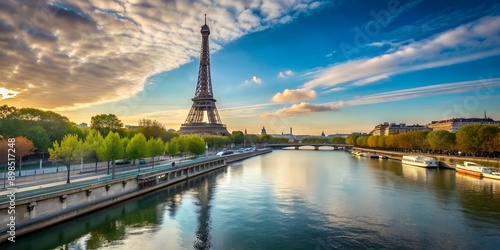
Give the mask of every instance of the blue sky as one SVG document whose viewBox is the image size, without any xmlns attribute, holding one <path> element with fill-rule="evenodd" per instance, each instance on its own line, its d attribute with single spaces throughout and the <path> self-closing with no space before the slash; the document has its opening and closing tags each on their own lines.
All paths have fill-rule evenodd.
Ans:
<svg viewBox="0 0 500 250">
<path fill-rule="evenodd" d="M 248 133 L 259 133 L 263 125 L 271 133 L 288 133 L 290 126 L 296 134 L 368 132 L 377 124 L 385 121 L 411 124 L 458 117 L 482 117 L 485 109 L 494 120 L 500 120 L 500 4 L 495 1 L 409 1 L 399 0 L 377 1 L 315 1 L 305 0 L 271 1 L 267 0 L 202 2 L 194 1 L 173 1 L 150 3 L 139 1 L 82 1 L 53 1 L 26 5 L 7 3 L 0 4 L 0 44 L 3 49 L 0 53 L 0 102 L 19 107 L 30 106 L 59 112 L 77 123 L 89 122 L 92 115 L 114 112 L 125 124 L 136 125 L 141 118 L 157 119 L 169 128 L 178 129 L 184 121 L 191 106 L 197 80 L 201 37 L 200 30 L 205 12 L 211 31 L 210 38 L 212 81 L 216 104 L 222 119 L 230 131 L 247 129 Z"/>
</svg>

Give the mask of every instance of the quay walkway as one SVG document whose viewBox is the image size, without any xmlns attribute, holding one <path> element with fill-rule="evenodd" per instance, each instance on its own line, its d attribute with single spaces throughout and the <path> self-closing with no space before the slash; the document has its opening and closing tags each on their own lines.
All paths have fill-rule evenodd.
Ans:
<svg viewBox="0 0 500 250">
<path fill-rule="evenodd" d="M 95 173 L 86 176 L 72 178 L 72 183 L 66 183 L 66 180 L 62 181 L 39 180 L 9 189 L 0 191 L 0 213 L 8 215 L 10 210 L 15 210 L 15 220 L 8 216 L 0 216 L 0 243 L 12 236 L 11 232 L 13 227 L 16 236 L 35 231 L 41 228 L 55 224 L 134 197 L 167 186 L 225 167 L 229 163 L 272 152 L 272 149 L 268 148 L 245 153 L 229 155 L 221 157 L 217 156 L 202 157 L 190 160 L 183 160 L 181 164 L 172 165 L 168 164 L 157 165 L 153 167 L 142 167 L 140 172 L 136 169 L 126 170 L 116 173 L 113 179 L 111 175 Z"/>
</svg>

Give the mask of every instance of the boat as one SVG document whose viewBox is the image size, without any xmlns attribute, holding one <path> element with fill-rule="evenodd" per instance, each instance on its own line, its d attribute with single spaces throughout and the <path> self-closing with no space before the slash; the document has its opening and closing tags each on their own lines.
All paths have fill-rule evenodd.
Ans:
<svg viewBox="0 0 500 250">
<path fill-rule="evenodd" d="M 402 161 L 403 164 L 406 164 L 421 167 L 429 168 L 438 167 L 438 163 L 434 158 L 421 156 L 403 156 Z"/>
<path fill-rule="evenodd" d="M 370 152 L 364 152 L 360 153 L 360 156 L 371 158 L 378 158 L 378 155 L 375 154 Z"/>
<path fill-rule="evenodd" d="M 382 159 L 388 159 L 388 156 L 382 155 L 380 155 L 379 158 Z"/>
<path fill-rule="evenodd" d="M 483 177 L 487 178 L 500 180 L 500 173 L 497 169 L 489 168 L 485 168 L 482 173 Z"/>
<path fill-rule="evenodd" d="M 488 172 L 493 172 L 488 168 L 486 167 L 473 162 L 464 161 L 464 163 L 463 165 L 459 164 L 457 164 L 455 168 L 457 172 L 475 176 L 482 177 L 484 173 L 489 174 Z"/>
</svg>

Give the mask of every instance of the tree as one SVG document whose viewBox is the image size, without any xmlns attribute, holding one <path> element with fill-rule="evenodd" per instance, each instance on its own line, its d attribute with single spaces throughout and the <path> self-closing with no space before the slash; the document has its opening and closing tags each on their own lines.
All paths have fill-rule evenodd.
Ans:
<svg viewBox="0 0 500 250">
<path fill-rule="evenodd" d="M 122 139 L 120 140 L 123 145 L 123 158 L 126 158 L 127 152 L 126 154 L 126 149 L 129 143 L 130 143 L 130 139 L 127 137 L 122 137 L 124 138 L 120 138 Z M 135 161 L 134 162 L 135 164 Z"/>
<path fill-rule="evenodd" d="M 103 136 L 108 134 L 111 131 L 116 132 L 123 127 L 123 123 L 113 114 L 102 114 L 91 117 L 91 128 L 96 130 L 100 132 Z"/>
<path fill-rule="evenodd" d="M 49 160 L 54 161 L 62 161 L 67 168 L 67 183 L 70 183 L 70 167 L 72 163 L 76 163 L 80 158 L 83 148 L 82 142 L 77 135 L 73 134 L 67 134 L 62 140 L 60 144 L 56 141 L 53 144 L 53 148 L 48 149 L 50 156 Z"/>
<path fill-rule="evenodd" d="M 187 147 L 187 140 L 186 142 L 185 137 L 180 136 L 172 139 L 171 142 L 173 142 L 177 144 L 178 146 L 179 153 L 183 154 L 187 152 L 188 152 Z"/>
<path fill-rule="evenodd" d="M 368 137 L 367 144 L 368 146 L 373 148 L 377 147 L 378 143 L 379 136 L 373 136 L 373 135 Z"/>
<path fill-rule="evenodd" d="M 210 149 L 211 148 L 219 148 L 224 147 L 230 144 L 231 142 L 231 141 L 228 137 L 224 136 L 204 135 L 206 136 L 202 136 L 203 139 Z"/>
<path fill-rule="evenodd" d="M 166 136 L 167 132 L 163 124 L 156 120 L 146 119 L 141 119 L 139 122 L 139 127 L 138 131 L 144 134 L 144 135 L 147 139 L 154 138 L 161 138 L 164 136 Z"/>
<path fill-rule="evenodd" d="M 22 136 L 19 136 L 15 138 L 15 154 L 19 159 L 19 176 L 21 176 L 22 160 L 23 156 L 31 155 L 36 149 L 31 141 L 26 138 Z"/>
<path fill-rule="evenodd" d="M 26 138 L 32 141 L 38 152 L 42 153 L 42 155 L 47 151 L 51 144 L 51 142 L 49 136 L 44 128 L 38 125 L 37 125 L 30 128 L 26 131 Z"/>
<path fill-rule="evenodd" d="M 144 158 L 148 156 L 147 146 L 147 142 L 146 138 L 142 133 L 138 133 L 132 138 L 126 148 L 126 154 L 129 159 L 133 159 L 135 165 L 135 159 Z"/>
<path fill-rule="evenodd" d="M 83 144 L 84 154 L 88 157 L 95 160 L 95 171 L 97 174 L 98 154 L 98 149 L 102 143 L 104 139 L 100 133 L 99 131 L 91 129 L 88 133 L 85 138 L 85 142 Z"/>
<path fill-rule="evenodd" d="M 164 142 L 168 142 L 172 140 L 173 138 L 181 136 L 175 131 L 169 131 L 171 130 L 167 131 L 166 133 L 162 134 L 162 137 L 161 137 Z"/>
<path fill-rule="evenodd" d="M 49 136 L 51 142 L 54 141 L 60 141 L 68 132 L 68 118 L 51 111 L 45 111 L 33 108 L 25 108 L 17 109 L 4 107 L 2 112 L 5 116 L 0 123 L 0 134 L 10 137 L 25 135 L 28 129 L 34 126 L 40 126 L 44 128 Z"/>
<path fill-rule="evenodd" d="M 435 130 L 428 133 L 426 139 L 430 149 L 434 151 L 450 151 L 454 149 L 455 148 L 456 138 L 455 134 L 445 130 Z"/>
<path fill-rule="evenodd" d="M 153 168 L 154 166 L 154 159 L 156 156 L 160 156 L 164 154 L 165 152 L 165 150 L 163 142 L 160 138 L 155 138 L 157 139 L 150 138 L 147 142 L 147 146 L 148 152 L 150 157 L 151 155 L 153 162 Z"/>
<path fill-rule="evenodd" d="M 263 134 L 265 135 L 260 135 L 258 138 L 258 142 L 261 143 L 271 143 L 273 139 L 273 136 L 272 136 L 268 134 Z"/>
<path fill-rule="evenodd" d="M 482 142 L 479 135 L 479 131 L 482 126 L 481 124 L 471 124 L 460 127 L 456 134 L 456 140 L 458 149 L 465 153 L 470 153 L 474 155 L 481 151 L 482 146 Z"/>
<path fill-rule="evenodd" d="M 349 134 L 351 135 L 347 136 L 345 143 L 349 145 L 357 146 L 357 138 L 360 136 L 356 134 Z"/>
<path fill-rule="evenodd" d="M 345 141 L 346 143 L 346 139 L 342 137 L 338 136 L 335 136 L 337 137 L 333 137 L 331 140 L 331 143 L 334 144 L 346 144 Z"/>
<path fill-rule="evenodd" d="M 5 104 L 1 106 L 0 107 L 0 119 L 4 119 L 10 115 L 11 114 L 17 111 L 18 110 L 14 107 L 9 107 L 9 106 Z"/>
<path fill-rule="evenodd" d="M 245 136 L 246 144 L 249 145 L 256 144 L 258 141 L 258 136 L 254 134 L 246 134 Z"/>
<path fill-rule="evenodd" d="M 170 156 L 174 156 L 178 154 L 179 152 L 179 147 L 177 143 L 177 142 L 172 140 L 172 141 L 165 143 L 165 150 Z"/>
<path fill-rule="evenodd" d="M 378 139 L 377 143 L 377 147 L 381 148 L 385 148 L 386 147 L 386 143 L 387 137 L 385 135 L 381 135 Z"/>
<path fill-rule="evenodd" d="M 206 146 L 205 142 L 201 137 L 197 136 L 187 136 L 187 144 L 188 152 L 189 152 L 196 156 L 201 154 L 205 152 L 206 148 Z"/>
<path fill-rule="evenodd" d="M 491 154 L 495 152 L 495 141 L 494 141 L 496 134 L 500 133 L 500 127 L 495 126 L 491 125 L 483 125 L 479 128 L 478 133 L 479 140 L 482 141 L 481 147 L 481 151 L 486 153 Z"/>
<path fill-rule="evenodd" d="M 244 133 L 241 131 L 233 131 L 231 136 L 230 137 L 231 141 L 236 145 L 243 144 L 244 140 L 245 140 Z"/>
<path fill-rule="evenodd" d="M 120 159 L 123 157 L 124 151 L 124 147 L 122 142 L 118 133 L 110 132 L 108 134 L 103 141 L 102 145 L 99 147 L 98 151 L 98 155 L 101 160 L 105 160 L 113 162 L 112 163 L 112 177 L 114 180 L 115 176 L 115 160 Z M 109 173 L 109 163 L 108 165 L 108 175 Z"/>
</svg>

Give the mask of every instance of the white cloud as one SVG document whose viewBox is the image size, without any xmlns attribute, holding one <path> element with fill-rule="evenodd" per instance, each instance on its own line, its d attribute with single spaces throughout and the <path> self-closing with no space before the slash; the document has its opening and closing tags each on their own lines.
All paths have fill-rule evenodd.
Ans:
<svg viewBox="0 0 500 250">
<path fill-rule="evenodd" d="M 336 92 L 341 91 L 346 89 L 343 87 L 333 87 L 335 88 L 331 88 L 327 90 L 321 92 L 321 94 L 325 94 L 333 92 Z"/>
<path fill-rule="evenodd" d="M 303 101 L 313 99 L 317 97 L 317 93 L 313 90 L 309 89 L 285 89 L 282 93 L 278 93 L 273 96 L 272 101 L 276 103 L 290 103 Z"/>
<path fill-rule="evenodd" d="M 15 97 L 15 96 L 20 93 L 18 92 L 4 88 L 0 88 L 0 100 L 3 100 Z"/>
<path fill-rule="evenodd" d="M 365 96 L 355 96 L 354 99 L 346 101 L 340 101 L 335 103 L 313 104 L 306 103 L 296 104 L 286 108 L 283 108 L 274 112 L 270 112 L 262 113 L 259 118 L 281 117 L 329 111 L 336 111 L 345 106 L 356 106 L 391 102 L 426 97 L 437 95 L 445 95 L 463 93 L 468 92 L 472 93 L 471 97 L 480 100 L 491 98 L 493 93 L 494 89 L 500 87 L 500 78 L 493 78 L 491 79 L 466 81 L 441 84 L 437 84 L 421 87 L 384 92 Z"/>
<path fill-rule="evenodd" d="M 274 112 L 269 112 L 261 114 L 259 117 L 260 118 L 286 117 L 296 115 L 308 114 L 313 113 L 329 111 L 335 111 L 344 106 L 345 104 L 342 102 L 331 104 L 314 104 L 303 102 L 299 104 L 295 104 L 289 107 L 278 110 Z"/>
<path fill-rule="evenodd" d="M 378 75 L 370 77 L 369 77 L 356 81 L 351 85 L 356 86 L 361 86 L 369 84 L 375 82 L 377 82 L 384 79 L 388 79 L 390 77 L 386 74 L 380 74 L 382 75 Z"/>
<path fill-rule="evenodd" d="M 246 80 L 243 82 L 243 86 L 246 86 L 252 84 L 252 83 L 255 84 L 259 85 L 262 84 L 262 79 L 256 76 L 253 76 L 250 80 Z"/>
<path fill-rule="evenodd" d="M 252 82 L 256 83 L 257 84 L 261 84 L 262 83 L 262 79 L 256 76 L 253 76 L 252 78 Z"/>
<path fill-rule="evenodd" d="M 393 75 L 425 69 L 446 66 L 480 59 L 493 56 L 500 54 L 500 50 L 499 46 L 500 42 L 500 17 L 486 17 L 471 23 L 465 24 L 451 30 L 446 31 L 433 37 L 403 46 L 394 52 L 371 58 L 354 60 L 334 65 L 321 71 L 315 78 L 307 82 L 302 86 L 305 88 L 314 88 L 322 86 L 332 87 L 341 84 L 352 84 L 363 85 L 375 82 Z"/>
<path fill-rule="evenodd" d="M 146 78 L 158 73 L 175 69 L 199 56 L 201 39 L 200 28 L 204 21 L 203 13 L 207 13 L 207 23 L 210 27 L 211 33 L 210 47 L 212 51 L 221 49 L 223 45 L 249 33 L 266 29 L 282 22 L 293 20 L 298 16 L 319 7 L 308 0 L 266 1 L 253 0 L 245 1 L 220 0 L 194 1 L 175 0 L 169 1 L 124 0 L 108 1 L 93 0 L 85 1 L 70 0 L 60 2 L 48 1 L 34 2 L 26 1 L 19 5 L 12 1 L 2 2 L 2 7 L 10 12 L 1 12 L 0 29 L 0 81 L 3 87 L 19 94 L 6 100 L 9 105 L 18 106 L 27 106 L 57 110 L 68 110 L 125 99 L 135 95 L 144 90 Z M 254 83 L 262 82 L 261 78 L 253 78 Z M 299 4 L 307 4 L 304 8 L 296 9 Z"/>
<path fill-rule="evenodd" d="M 285 70 L 287 71 L 282 71 L 278 73 L 278 77 L 280 78 L 284 78 L 283 79 L 294 75 L 294 72 L 290 70 Z"/>
</svg>

